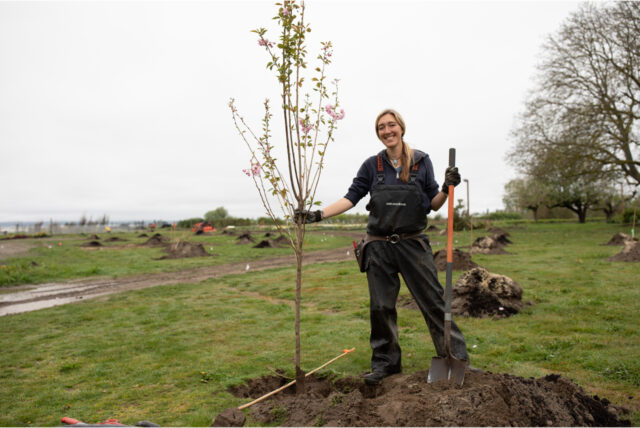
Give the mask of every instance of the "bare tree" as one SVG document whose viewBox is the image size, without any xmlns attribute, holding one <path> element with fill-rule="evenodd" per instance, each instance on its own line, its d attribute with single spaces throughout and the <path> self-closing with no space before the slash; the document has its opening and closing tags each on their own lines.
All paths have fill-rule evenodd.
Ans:
<svg viewBox="0 0 640 428">
<path fill-rule="evenodd" d="M 548 126 L 545 131 L 548 141 L 557 144 L 573 144 L 572 154 L 597 166 L 600 171 L 616 171 L 622 174 L 631 185 L 640 186 L 640 160 L 638 120 L 640 116 L 640 2 L 620 2 L 600 4 L 584 3 L 568 19 L 555 36 L 551 36 L 543 47 L 544 59 L 539 67 L 539 84 L 535 91 L 535 100 L 529 104 L 529 109 L 534 108 L 542 110 L 537 116 L 545 115 L 548 123 L 550 118 L 553 126 Z M 570 133 L 574 137 L 568 140 L 563 137 Z"/>
</svg>

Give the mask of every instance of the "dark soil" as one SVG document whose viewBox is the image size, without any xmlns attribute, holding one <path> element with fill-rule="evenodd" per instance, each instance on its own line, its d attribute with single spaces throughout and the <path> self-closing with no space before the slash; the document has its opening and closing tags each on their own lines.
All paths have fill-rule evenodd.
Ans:
<svg viewBox="0 0 640 428">
<path fill-rule="evenodd" d="M 504 318 L 518 313 L 525 305 L 522 301 L 523 290 L 519 284 L 508 277 L 502 275 L 494 274 L 483 268 L 478 267 L 462 274 L 454 286 L 452 292 L 452 313 L 459 316 Z"/>
<path fill-rule="evenodd" d="M 142 233 L 138 235 L 138 238 L 147 237 L 149 236 L 145 233 Z"/>
<path fill-rule="evenodd" d="M 498 227 L 493 226 L 489 228 L 488 227 L 487 231 L 495 235 L 503 235 L 507 237 L 511 236 L 510 235 L 509 232 L 505 231 L 505 230 Z"/>
<path fill-rule="evenodd" d="M 636 241 L 627 241 L 627 242 L 621 252 L 607 259 L 609 261 L 637 262 L 640 262 L 640 242 Z"/>
<path fill-rule="evenodd" d="M 252 247 L 254 248 L 280 248 L 280 246 L 276 241 L 268 239 L 266 239 L 261 241 L 257 244 Z"/>
<path fill-rule="evenodd" d="M 236 238 L 238 242 L 235 244 L 242 245 L 243 245 L 255 243 L 255 239 L 249 232 L 245 232 L 240 235 Z"/>
<path fill-rule="evenodd" d="M 452 252 L 452 266 L 453 270 L 468 270 L 478 266 L 477 264 L 471 260 L 471 255 L 468 253 L 454 248 Z M 434 262 L 437 270 L 443 272 L 441 271 L 446 271 L 446 249 L 437 251 L 434 255 Z"/>
<path fill-rule="evenodd" d="M 100 247 L 104 245 L 100 243 L 100 242 L 96 240 L 93 240 L 81 245 L 81 247 Z"/>
<path fill-rule="evenodd" d="M 87 238 L 90 240 L 100 240 L 101 238 L 96 234 L 92 234 L 91 237 Z"/>
<path fill-rule="evenodd" d="M 168 244 L 169 239 L 165 237 L 158 233 L 157 233 L 152 236 L 143 244 L 144 246 L 157 247 L 169 245 Z"/>
<path fill-rule="evenodd" d="M 481 237 L 476 239 L 472 245 L 470 249 L 471 254 L 475 253 L 488 254 L 509 254 L 504 248 L 505 244 L 499 241 L 492 237 L 487 236 L 485 237 Z"/>
<path fill-rule="evenodd" d="M 280 426 L 630 426 L 630 421 L 623 419 L 626 409 L 611 405 L 608 400 L 586 394 L 584 390 L 570 380 L 557 375 L 527 379 L 506 374 L 494 374 L 490 372 L 467 372 L 463 387 L 447 381 L 427 383 L 427 370 L 411 374 L 398 374 L 387 378 L 377 387 L 365 386 L 359 378 L 320 378 L 313 375 L 308 377 L 305 383 L 306 393 L 295 395 L 295 385 L 246 409 L 250 425 L 265 424 Z M 275 376 L 266 376 L 231 388 L 230 392 L 249 401 L 270 392 L 287 383 L 287 379 Z M 231 419 L 234 425 L 244 424 L 244 417 Z M 220 419 L 216 419 L 213 426 L 222 426 Z"/>
<path fill-rule="evenodd" d="M 106 239 L 105 238 L 105 242 L 118 242 L 125 241 L 127 240 L 119 237 L 111 237 Z"/>
<path fill-rule="evenodd" d="M 617 246 L 624 245 L 628 242 L 638 241 L 638 239 L 633 237 L 630 235 L 622 233 L 617 233 L 605 244 L 602 245 L 613 246 Z"/>
<path fill-rule="evenodd" d="M 195 243 L 184 241 L 178 241 L 167 246 L 166 249 L 167 255 L 160 258 L 161 259 L 173 259 L 194 257 L 198 257 L 211 256 L 205 249 L 202 243 Z"/>
</svg>

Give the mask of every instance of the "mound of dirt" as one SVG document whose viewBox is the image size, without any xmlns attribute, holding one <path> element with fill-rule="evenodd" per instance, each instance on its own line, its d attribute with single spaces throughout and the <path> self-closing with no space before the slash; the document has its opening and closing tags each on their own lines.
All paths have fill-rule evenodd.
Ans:
<svg viewBox="0 0 640 428">
<path fill-rule="evenodd" d="M 365 386 L 361 380 L 355 377 L 334 379 L 309 376 L 305 383 L 306 393 L 295 395 L 295 385 L 249 408 L 248 413 L 252 424 L 284 426 L 630 426 L 630 421 L 620 418 L 628 411 L 612 405 L 608 400 L 586 394 L 584 390 L 570 380 L 557 375 L 527 379 L 506 374 L 494 374 L 490 372 L 467 372 L 462 388 L 449 381 L 427 382 L 427 370 L 411 374 L 398 374 L 387 378 L 377 387 Z M 267 376 L 230 389 L 235 396 L 246 398 L 257 398 L 285 384 L 288 380 L 273 376 Z M 224 426 L 218 417 L 212 426 Z M 238 425 L 245 422 L 242 417 L 234 419 Z"/>
<path fill-rule="evenodd" d="M 255 248 L 280 248 L 280 246 L 278 242 L 274 240 L 268 239 L 266 239 L 261 241 L 257 244 L 252 247 Z"/>
<path fill-rule="evenodd" d="M 628 242 L 638 241 L 638 239 L 627 234 L 622 233 L 618 233 L 613 235 L 613 236 L 607 243 L 602 245 L 611 246 L 617 246 L 624 245 Z"/>
<path fill-rule="evenodd" d="M 476 238 L 470 249 L 471 254 L 477 253 L 482 254 L 509 254 L 504 248 L 505 244 L 499 241 L 492 237 L 486 236 L 484 237 Z"/>
<path fill-rule="evenodd" d="M 195 243 L 184 241 L 178 241 L 167 246 L 165 250 L 168 254 L 159 259 L 173 259 L 195 257 L 199 257 L 210 256 L 201 243 Z"/>
<path fill-rule="evenodd" d="M 101 238 L 96 234 L 92 234 L 91 237 L 87 238 L 90 240 L 100 240 Z"/>
<path fill-rule="evenodd" d="M 452 252 L 452 266 L 453 270 L 468 270 L 477 267 L 477 263 L 473 262 L 469 253 L 459 250 L 454 248 Z M 437 251 L 434 255 L 434 261 L 437 271 L 446 271 L 446 262 L 447 264 L 446 255 L 446 249 Z"/>
<path fill-rule="evenodd" d="M 621 252 L 607 259 L 609 261 L 637 262 L 640 262 L 640 242 L 631 240 L 626 242 L 624 247 Z"/>
<path fill-rule="evenodd" d="M 491 227 L 487 229 L 487 231 L 495 235 L 503 235 L 507 237 L 511 236 L 510 235 L 508 232 L 498 227 L 494 226 Z"/>
<path fill-rule="evenodd" d="M 105 240 L 105 242 L 118 242 L 125 241 L 127 240 L 119 237 L 110 237 Z"/>
<path fill-rule="evenodd" d="M 152 236 L 143 244 L 141 245 L 153 247 L 166 246 L 169 240 L 169 239 L 165 237 L 158 233 L 157 233 Z"/>
<path fill-rule="evenodd" d="M 523 290 L 519 284 L 506 276 L 491 273 L 483 268 L 477 267 L 462 274 L 454 286 L 452 292 L 452 313 L 456 315 L 481 318 L 490 316 L 498 318 L 507 317 L 517 313 L 523 308 L 522 296 Z"/>
<path fill-rule="evenodd" d="M 100 241 L 93 240 L 91 241 L 81 245 L 81 247 L 100 247 L 104 245 L 99 242 Z"/>
<path fill-rule="evenodd" d="M 236 244 L 239 245 L 255 244 L 255 238 L 249 233 L 251 232 L 246 232 L 241 234 L 235 239 L 237 240 Z"/>
<path fill-rule="evenodd" d="M 138 238 L 147 237 L 149 236 L 145 233 L 142 233 L 138 235 Z"/>
</svg>

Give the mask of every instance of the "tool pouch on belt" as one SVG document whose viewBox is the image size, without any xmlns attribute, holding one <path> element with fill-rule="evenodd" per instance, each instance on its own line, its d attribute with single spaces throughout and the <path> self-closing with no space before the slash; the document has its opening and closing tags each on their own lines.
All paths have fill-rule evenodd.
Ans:
<svg viewBox="0 0 640 428">
<path fill-rule="evenodd" d="M 367 243 L 364 238 L 356 244 L 354 240 L 354 252 L 360 271 L 361 272 L 365 272 L 364 263 L 364 247 L 365 247 Z"/>
</svg>

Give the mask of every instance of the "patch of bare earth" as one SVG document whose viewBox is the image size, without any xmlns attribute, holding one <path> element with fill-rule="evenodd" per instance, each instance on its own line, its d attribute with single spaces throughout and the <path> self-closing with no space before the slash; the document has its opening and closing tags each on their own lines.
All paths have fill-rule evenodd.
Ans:
<svg viewBox="0 0 640 428">
<path fill-rule="evenodd" d="M 325 378 L 309 376 L 305 384 L 306 393 L 295 395 L 295 385 L 249 408 L 247 412 L 251 424 L 272 424 L 280 426 L 630 426 L 630 421 L 624 418 L 628 410 L 612 405 L 608 400 L 589 395 L 580 387 L 569 379 L 554 374 L 538 379 L 486 372 L 467 372 L 463 387 L 447 381 L 427 383 L 427 371 L 422 371 L 412 374 L 398 374 L 387 378 L 377 387 L 366 386 L 359 378 Z M 232 394 L 248 399 L 257 398 L 285 384 L 288 380 L 275 376 L 266 376 L 229 389 Z M 239 425 L 245 421 L 240 418 L 231 421 L 228 425 Z M 213 425 L 224 426 L 220 417 Z"/>
</svg>

